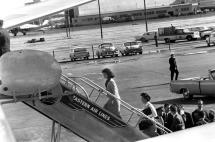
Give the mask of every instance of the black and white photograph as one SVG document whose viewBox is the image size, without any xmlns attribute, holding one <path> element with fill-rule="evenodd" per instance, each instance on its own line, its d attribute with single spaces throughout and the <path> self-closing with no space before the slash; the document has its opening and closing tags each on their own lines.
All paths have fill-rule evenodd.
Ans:
<svg viewBox="0 0 215 142">
<path fill-rule="evenodd" d="M 215 142 L 215 24 L 215 0 L 0 0 L 0 128 L 0 142 L 182 142 L 194 141 L 199 142 Z"/>
</svg>

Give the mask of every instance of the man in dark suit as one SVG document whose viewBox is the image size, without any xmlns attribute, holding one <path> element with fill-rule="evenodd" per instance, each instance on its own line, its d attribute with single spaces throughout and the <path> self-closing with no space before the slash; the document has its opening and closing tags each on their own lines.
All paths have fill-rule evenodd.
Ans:
<svg viewBox="0 0 215 142">
<path fill-rule="evenodd" d="M 194 125 L 197 126 L 197 124 L 196 124 L 201 117 L 201 112 L 203 112 L 205 117 L 205 119 L 208 123 L 209 119 L 208 121 L 208 113 L 204 108 L 203 101 L 202 100 L 198 100 L 197 106 L 198 108 L 194 111 L 192 112 L 193 122 L 194 120 Z"/>
<path fill-rule="evenodd" d="M 173 53 L 172 52 L 170 59 L 169 57 L 169 61 L 170 69 L 169 67 L 171 74 L 171 82 L 173 80 L 174 76 L 175 73 L 176 75 L 175 76 L 175 80 L 179 79 L 178 78 L 179 72 L 177 66 L 176 60 Z"/>
<path fill-rule="evenodd" d="M 164 126 L 169 129 L 170 129 L 173 119 L 173 116 L 170 112 L 170 104 L 164 104 L 164 112 L 162 117 L 163 117 L 164 122 Z"/>
<path fill-rule="evenodd" d="M 171 105 L 170 107 L 170 111 L 173 116 L 173 120 L 170 128 L 173 132 L 181 130 L 184 130 L 185 129 L 185 125 L 183 120 L 181 116 L 181 115 L 178 114 L 177 106 L 175 105 Z"/>
<path fill-rule="evenodd" d="M 163 126 L 164 126 L 164 122 L 163 117 L 164 109 L 162 105 L 161 107 L 160 107 L 156 109 L 158 115 L 159 116 L 155 117 L 155 120 L 161 124 Z M 162 130 L 158 129 L 157 128 L 157 133 L 161 135 L 161 134 L 165 134 L 164 133 Z"/>
</svg>

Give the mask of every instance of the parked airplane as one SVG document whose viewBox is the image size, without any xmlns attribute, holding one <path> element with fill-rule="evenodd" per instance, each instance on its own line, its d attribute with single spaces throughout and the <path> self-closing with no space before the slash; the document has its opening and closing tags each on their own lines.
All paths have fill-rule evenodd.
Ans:
<svg viewBox="0 0 215 142">
<path fill-rule="evenodd" d="M 40 31 L 44 33 L 46 32 L 44 31 L 46 31 L 53 28 L 58 28 L 65 27 L 65 17 L 61 17 L 57 18 L 51 18 L 47 20 L 44 20 L 42 24 L 38 25 L 34 24 L 25 24 L 15 28 L 11 29 L 10 31 L 14 36 L 18 36 L 16 35 L 20 32 L 24 35 L 28 34 L 27 33 L 27 32 Z"/>
<path fill-rule="evenodd" d="M 46 24 L 46 20 L 45 23 L 41 24 L 43 25 L 29 24 L 25 24 L 19 27 L 14 28 L 9 31 L 15 36 L 18 36 L 16 35 L 20 32 L 24 35 L 26 35 L 28 31 L 29 32 L 36 31 L 40 31 L 44 32 L 52 27 L 50 26 L 52 25 Z"/>
</svg>

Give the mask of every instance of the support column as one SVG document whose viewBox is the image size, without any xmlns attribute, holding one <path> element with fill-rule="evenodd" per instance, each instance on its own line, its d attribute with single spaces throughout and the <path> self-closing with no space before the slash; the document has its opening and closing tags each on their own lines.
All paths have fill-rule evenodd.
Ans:
<svg viewBox="0 0 215 142">
<path fill-rule="evenodd" d="M 53 121 L 52 126 L 51 140 L 51 142 L 60 142 L 61 127 L 61 125 L 55 121 Z"/>
</svg>

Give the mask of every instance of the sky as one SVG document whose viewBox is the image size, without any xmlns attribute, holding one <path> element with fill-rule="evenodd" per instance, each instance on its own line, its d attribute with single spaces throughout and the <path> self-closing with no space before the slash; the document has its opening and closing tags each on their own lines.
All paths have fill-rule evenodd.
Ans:
<svg viewBox="0 0 215 142">
<path fill-rule="evenodd" d="M 143 7 L 143 0 L 100 0 L 102 12 L 119 11 L 126 10 L 130 10 Z M 5 17 L 3 16 L 7 15 L 17 8 L 22 6 L 27 2 L 34 1 L 32 0 L 0 0 L 1 5 L 0 6 L 0 18 Z M 97 12 L 97 4 L 98 3 L 94 2 L 93 3 L 85 5 L 80 7 L 80 14 L 84 15 L 85 14 L 92 14 Z M 151 7 L 163 5 L 167 5 L 175 0 L 146 0 L 146 3 L 148 7 Z"/>
<path fill-rule="evenodd" d="M 0 4 L 1 2 L 0 7 L 0 18 L 1 18 L 8 14 L 13 10 L 24 5 L 25 2 L 28 2 L 28 0 L 0 0 Z"/>
</svg>

